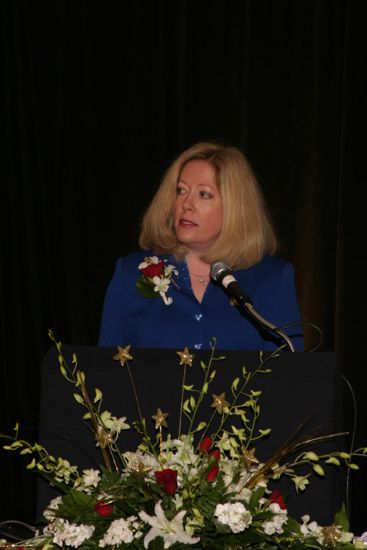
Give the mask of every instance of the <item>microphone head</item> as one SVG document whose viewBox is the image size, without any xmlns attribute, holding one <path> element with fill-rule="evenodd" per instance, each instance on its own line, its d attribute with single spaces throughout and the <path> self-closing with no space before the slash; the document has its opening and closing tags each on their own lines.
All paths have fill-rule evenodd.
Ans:
<svg viewBox="0 0 367 550">
<path fill-rule="evenodd" d="M 210 275 L 213 280 L 217 282 L 221 282 L 224 276 L 229 274 L 232 272 L 230 267 L 225 262 L 221 261 L 217 261 L 212 264 L 211 267 L 210 271 Z"/>
</svg>

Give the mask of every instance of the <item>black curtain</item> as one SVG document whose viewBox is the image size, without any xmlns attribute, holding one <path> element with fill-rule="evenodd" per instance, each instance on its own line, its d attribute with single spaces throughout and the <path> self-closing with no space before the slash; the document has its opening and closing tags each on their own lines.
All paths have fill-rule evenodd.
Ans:
<svg viewBox="0 0 367 550">
<path fill-rule="evenodd" d="M 136 249 L 141 215 L 148 204 L 167 165 L 181 150 L 199 140 L 214 139 L 240 147 L 248 156 L 267 197 L 282 245 L 281 255 L 296 264 L 298 293 L 304 318 L 319 325 L 324 334 L 324 349 L 337 350 L 343 371 L 355 390 L 359 409 L 357 442 L 367 442 L 365 319 L 366 290 L 364 245 L 366 200 L 364 158 L 366 114 L 366 44 L 367 3 L 363 0 L 193 0 L 123 2 L 116 0 L 95 3 L 87 0 L 4 0 L 0 3 L 1 25 L 1 126 L 3 138 L 0 260 L 1 432 L 10 432 L 18 419 L 25 438 L 37 438 L 40 361 L 49 347 L 46 328 L 52 328 L 59 339 L 70 344 L 96 344 L 105 288 L 113 272 L 115 259 Z M 34 479 L 24 468 L 24 460 L 1 453 L 1 484 L 0 519 L 18 518 L 33 521 Z M 362 512 L 366 485 L 364 472 L 354 472 L 351 505 L 354 529 L 363 528 Z M 347 425 L 352 428 L 351 399 L 347 393 Z M 306 338 L 311 346 L 315 335 L 309 330 Z"/>
</svg>

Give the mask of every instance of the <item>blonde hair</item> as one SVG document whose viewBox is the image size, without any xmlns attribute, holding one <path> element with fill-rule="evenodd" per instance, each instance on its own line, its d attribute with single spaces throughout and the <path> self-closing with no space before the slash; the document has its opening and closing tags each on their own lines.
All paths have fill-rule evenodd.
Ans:
<svg viewBox="0 0 367 550">
<path fill-rule="evenodd" d="M 275 254 L 277 247 L 277 241 L 261 189 L 247 160 L 237 148 L 209 142 L 203 142 L 194 145 L 185 151 L 170 165 L 154 197 L 143 218 L 139 243 L 142 249 L 152 249 L 155 254 L 172 254 L 179 259 L 183 258 L 187 249 L 177 239 L 174 226 L 174 214 L 176 195 L 176 186 L 183 168 L 191 160 L 203 160 L 208 162 L 215 168 L 217 183 L 223 202 L 223 222 L 221 232 L 217 240 L 202 258 L 209 263 L 220 260 L 229 264 L 232 269 L 241 269 L 249 267 L 259 262 L 265 254 Z"/>
</svg>

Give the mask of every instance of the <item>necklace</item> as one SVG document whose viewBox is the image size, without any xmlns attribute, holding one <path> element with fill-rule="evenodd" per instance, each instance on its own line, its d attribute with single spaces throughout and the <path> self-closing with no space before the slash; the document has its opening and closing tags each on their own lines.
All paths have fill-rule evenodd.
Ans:
<svg viewBox="0 0 367 550">
<path fill-rule="evenodd" d="M 209 280 L 209 277 L 208 279 L 199 275 L 192 273 L 190 274 L 197 278 L 198 278 L 200 283 L 201 284 L 205 286 L 208 284 Z"/>
</svg>

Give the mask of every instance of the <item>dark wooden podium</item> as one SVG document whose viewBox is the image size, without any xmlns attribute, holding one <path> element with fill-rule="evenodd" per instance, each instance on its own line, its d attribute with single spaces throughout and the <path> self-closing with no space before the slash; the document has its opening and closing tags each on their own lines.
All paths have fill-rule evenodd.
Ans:
<svg viewBox="0 0 367 550">
<path fill-rule="evenodd" d="M 271 435 L 257 445 L 257 457 L 262 460 L 269 458 L 302 426 L 298 435 L 326 434 L 343 431 L 342 418 L 341 378 L 336 355 L 328 352 L 308 354 L 284 352 L 281 356 L 273 359 L 268 363 L 272 370 L 271 374 L 258 374 L 249 387 L 263 392 L 260 401 L 261 412 L 258 428 L 272 428 Z M 51 348 L 42 362 L 42 383 L 40 413 L 40 442 L 53 454 L 67 459 L 81 469 L 95 467 L 101 465 L 101 458 L 92 435 L 81 419 L 85 411 L 73 398 L 73 386 L 65 380 L 59 372 L 57 352 L 55 348 Z M 183 366 L 179 366 L 179 358 L 174 349 L 131 349 L 133 359 L 130 363 L 143 415 L 153 430 L 151 418 L 159 406 L 163 412 L 169 412 L 168 429 L 173 436 L 177 435 Z M 115 348 L 63 346 L 63 353 L 71 365 L 71 353 L 77 354 L 79 367 L 85 372 L 90 396 L 94 397 L 94 387 L 100 388 L 103 393 L 102 411 L 106 409 L 116 416 L 126 416 L 130 426 L 138 417 L 137 410 L 127 369 L 114 360 Z M 276 483 L 276 487 L 286 496 L 289 512 L 298 518 L 307 513 L 321 524 L 331 524 L 335 513 L 346 499 L 343 471 L 330 464 L 323 479 L 312 473 L 310 484 L 305 493 L 297 495 L 291 482 L 286 479 Z M 259 352 L 216 351 L 215 356 L 225 355 L 225 360 L 215 362 L 217 375 L 201 408 L 200 419 L 207 419 L 214 410 L 210 408 L 212 393 L 225 393 L 229 398 L 231 384 L 234 378 L 241 375 L 242 366 L 251 371 L 259 365 Z M 203 376 L 200 361 L 208 362 L 211 351 L 195 351 L 193 367 L 188 369 L 186 383 L 201 386 Z M 42 480 L 38 486 L 37 505 L 38 517 L 55 493 Z M 123 450 L 134 450 L 141 439 L 133 430 L 121 432 L 119 447 Z M 333 448 L 342 449 L 344 441 L 340 438 L 330 443 L 323 443 L 316 448 L 316 453 Z"/>
</svg>

